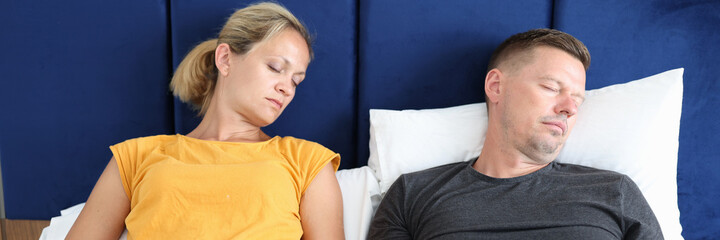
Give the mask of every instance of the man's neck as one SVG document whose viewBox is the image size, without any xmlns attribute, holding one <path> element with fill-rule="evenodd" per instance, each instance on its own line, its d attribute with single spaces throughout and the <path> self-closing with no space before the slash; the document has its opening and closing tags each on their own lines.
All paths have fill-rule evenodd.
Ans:
<svg viewBox="0 0 720 240">
<path fill-rule="evenodd" d="M 541 169 L 548 165 L 550 162 L 538 162 L 531 159 L 517 149 L 510 148 L 505 144 L 500 144 L 489 134 L 485 142 L 480 155 L 477 160 L 473 165 L 473 168 L 484 175 L 496 178 L 510 178 L 517 177 L 529 174 Z"/>
<path fill-rule="evenodd" d="M 512 178 L 526 175 L 535 172 L 545 167 L 550 163 L 540 164 L 534 164 L 514 162 L 500 160 L 486 159 L 481 155 L 473 165 L 473 168 L 477 171 L 487 176 L 495 178 Z"/>
</svg>

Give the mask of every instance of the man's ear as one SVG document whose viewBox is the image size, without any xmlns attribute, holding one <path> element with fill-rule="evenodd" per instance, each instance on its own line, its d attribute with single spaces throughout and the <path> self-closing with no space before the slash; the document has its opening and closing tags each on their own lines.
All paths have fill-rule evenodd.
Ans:
<svg viewBox="0 0 720 240">
<path fill-rule="evenodd" d="M 499 69 L 495 68 L 488 72 L 486 76 L 484 89 L 486 94 L 488 98 L 487 101 L 489 102 L 496 103 L 499 99 L 501 87 L 501 81 L 503 74 Z"/>
<path fill-rule="evenodd" d="M 218 70 L 218 73 L 223 76 L 227 76 L 229 74 L 231 63 L 231 57 L 232 53 L 230 48 L 228 44 L 226 43 L 221 43 L 216 47 L 215 52 L 215 64 Z"/>
</svg>

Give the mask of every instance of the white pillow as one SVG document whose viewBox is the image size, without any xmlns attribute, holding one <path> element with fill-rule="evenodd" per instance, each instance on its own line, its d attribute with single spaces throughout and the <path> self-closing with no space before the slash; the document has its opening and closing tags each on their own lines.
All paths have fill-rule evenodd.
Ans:
<svg viewBox="0 0 720 240">
<path fill-rule="evenodd" d="M 363 167 L 336 171 L 336 175 L 342 192 L 343 204 L 343 219 L 345 235 L 347 240 L 354 240 L 352 239 L 362 240 L 366 239 L 372 217 L 375 209 L 381 200 L 379 183 L 373 172 L 367 165 Z"/>
<path fill-rule="evenodd" d="M 567 163 L 572 163 L 620 172 L 632 178 L 641 190 L 657 217 L 666 239 L 682 239 L 677 200 L 676 172 L 679 130 L 682 101 L 682 67 L 638 80 L 586 92 L 586 100 L 580 108 L 576 124 L 557 161 Z M 468 160 L 479 156 L 487 126 L 487 116 L 485 103 L 439 109 L 394 111 L 390 110 L 370 110 L 370 157 L 367 164 L 377 173 L 383 194 L 399 175 L 449 163 Z"/>
<path fill-rule="evenodd" d="M 404 173 L 412 172 L 450 163 L 464 161 L 478 156 L 484 142 L 485 133 L 487 129 L 487 112 L 485 103 L 479 103 L 447 108 L 419 110 L 401 110 L 403 111 L 370 109 L 370 151 L 368 166 L 373 169 L 380 181 L 380 186 L 383 194 L 387 191 L 397 177 Z"/>
</svg>

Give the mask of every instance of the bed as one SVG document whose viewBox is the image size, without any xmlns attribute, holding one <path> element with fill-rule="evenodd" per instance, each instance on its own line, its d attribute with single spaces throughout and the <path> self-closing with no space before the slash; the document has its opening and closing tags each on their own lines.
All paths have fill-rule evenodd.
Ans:
<svg viewBox="0 0 720 240">
<path fill-rule="evenodd" d="M 718 116 L 719 94 L 720 30 L 720 1 L 592 1 L 588 0 L 506 1 L 474 1 L 462 0 L 427 2 L 409 1 L 346 0 L 294 1 L 280 1 L 308 25 L 315 36 L 315 58 L 295 99 L 277 122 L 266 129 L 269 134 L 290 135 L 318 142 L 342 155 L 340 177 L 345 205 L 345 223 L 347 239 L 363 239 L 372 212 L 387 187 L 398 174 L 477 155 L 482 138 L 482 81 L 488 59 L 495 46 L 512 34 L 534 28 L 555 28 L 572 34 L 587 45 L 593 58 L 586 81 L 592 103 L 583 105 L 584 125 L 578 124 L 559 160 L 615 170 L 630 175 L 640 186 L 663 224 L 663 231 L 668 239 L 710 239 L 720 237 L 720 160 Z M 67 2 L 4 2 L 0 8 L 1 30 L 10 37 L 0 39 L 7 47 L 0 56 L 3 84 L 0 94 L 4 114 L 0 114 L 0 154 L 5 218 L 52 220 L 45 237 L 53 232 L 58 221 L 71 219 L 75 205 L 84 202 L 110 156 L 107 146 L 129 138 L 158 134 L 187 133 L 200 121 L 191 110 L 170 95 L 167 86 L 173 69 L 193 45 L 214 35 L 232 10 L 246 6 L 250 1 L 156 1 L 102 2 L 82 0 Z M 429 148 L 443 143 L 448 144 L 442 149 Z M 434 141 L 418 141 L 431 135 Z M 449 131 L 455 135 L 438 134 Z"/>
</svg>

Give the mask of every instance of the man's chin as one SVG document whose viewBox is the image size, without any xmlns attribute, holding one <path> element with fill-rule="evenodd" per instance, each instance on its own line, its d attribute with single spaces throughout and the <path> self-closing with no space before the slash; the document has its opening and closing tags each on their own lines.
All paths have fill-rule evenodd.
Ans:
<svg viewBox="0 0 720 240">
<path fill-rule="evenodd" d="M 548 164 L 552 162 L 556 159 L 559 154 L 559 152 L 555 152 L 549 153 L 538 151 L 536 151 L 532 153 L 527 155 L 532 161 L 539 165 Z"/>
<path fill-rule="evenodd" d="M 564 144 L 565 143 L 551 142 L 541 143 L 536 145 L 535 147 L 537 158 L 538 163 L 549 163 L 556 159 L 560 152 Z"/>
<path fill-rule="evenodd" d="M 544 141 L 535 144 L 535 149 L 539 152 L 544 155 L 557 155 L 559 152 L 563 144 L 555 141 Z"/>
<path fill-rule="evenodd" d="M 557 155 L 558 154 L 556 154 L 549 156 L 545 156 L 539 157 L 535 159 L 534 159 L 537 164 L 548 164 L 552 162 L 556 159 Z"/>
</svg>

